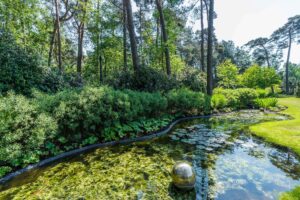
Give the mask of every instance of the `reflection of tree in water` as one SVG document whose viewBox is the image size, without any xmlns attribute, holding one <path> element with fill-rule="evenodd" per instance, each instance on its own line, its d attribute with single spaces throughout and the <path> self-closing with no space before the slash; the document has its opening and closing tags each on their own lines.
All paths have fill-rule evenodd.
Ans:
<svg viewBox="0 0 300 200">
<path fill-rule="evenodd" d="M 287 152 L 283 152 L 282 150 L 280 150 L 275 151 L 271 151 L 268 156 L 273 165 L 274 165 L 279 168 L 286 173 L 288 177 L 290 177 L 295 180 L 296 180 L 300 179 L 300 162 L 294 154 L 289 151 Z"/>
</svg>

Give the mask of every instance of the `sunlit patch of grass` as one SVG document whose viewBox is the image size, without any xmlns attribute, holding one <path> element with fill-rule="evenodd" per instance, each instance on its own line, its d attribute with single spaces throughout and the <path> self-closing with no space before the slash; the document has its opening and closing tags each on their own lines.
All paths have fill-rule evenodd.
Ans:
<svg viewBox="0 0 300 200">
<path fill-rule="evenodd" d="M 255 125 L 250 127 L 250 130 L 255 134 L 266 139 L 266 141 L 287 147 L 294 151 L 300 156 L 300 98 L 287 97 L 289 98 L 279 98 L 279 104 L 289 107 L 285 111 L 281 112 L 290 116 L 294 119 L 283 121 L 268 122 Z"/>
</svg>

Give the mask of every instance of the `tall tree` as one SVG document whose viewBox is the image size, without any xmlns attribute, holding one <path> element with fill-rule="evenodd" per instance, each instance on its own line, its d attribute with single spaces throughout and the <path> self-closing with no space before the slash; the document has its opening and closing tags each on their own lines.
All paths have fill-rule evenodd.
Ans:
<svg viewBox="0 0 300 200">
<path fill-rule="evenodd" d="M 164 15 L 163 11 L 162 4 L 161 0 L 155 0 L 157 9 L 159 14 L 160 23 L 161 27 L 164 48 L 165 53 L 165 57 L 166 65 L 167 75 L 169 76 L 171 75 L 171 71 L 170 54 L 168 44 L 168 36 L 165 23 Z"/>
<path fill-rule="evenodd" d="M 76 23 L 77 35 L 77 58 L 77 77 L 79 82 L 82 82 L 82 76 L 81 78 L 82 70 L 83 52 L 83 43 L 85 28 L 85 26 L 87 15 L 88 0 L 80 0 L 78 3 L 77 9 L 76 14 L 77 12 L 75 23 Z"/>
<path fill-rule="evenodd" d="M 271 44 L 269 39 L 267 38 L 258 38 L 253 40 L 252 40 L 247 43 L 246 46 L 248 46 L 252 49 L 254 49 L 258 47 L 259 48 L 261 48 L 262 52 L 263 50 L 265 60 L 267 64 L 268 67 L 272 66 L 270 64 L 270 50 L 274 48 L 271 48 L 270 45 Z"/>
<path fill-rule="evenodd" d="M 208 42 L 207 59 L 207 93 L 210 95 L 212 95 L 213 91 L 213 45 L 214 27 L 213 23 L 214 21 L 214 0 L 209 0 L 209 9 L 208 28 L 208 39 L 207 44 Z"/>
<path fill-rule="evenodd" d="M 74 12 L 71 11 L 72 7 L 72 6 L 69 0 L 62 0 L 65 12 L 62 16 L 60 15 L 61 11 L 61 0 L 54 0 L 55 16 L 53 22 L 54 20 L 53 27 L 53 32 L 51 33 L 50 40 L 50 44 L 48 56 L 48 67 L 50 67 L 51 66 L 53 53 L 55 43 L 55 39 L 57 40 L 58 52 L 57 51 L 58 61 L 58 66 L 61 72 L 63 71 L 62 62 L 62 48 L 61 29 L 61 23 L 66 22 L 72 18 Z"/>
<path fill-rule="evenodd" d="M 139 58 L 137 48 L 136 36 L 135 31 L 133 19 L 132 8 L 131 4 L 131 0 L 123 0 L 123 2 L 126 8 L 127 19 L 127 23 L 130 40 L 131 51 L 132 55 L 132 60 L 134 71 L 136 72 L 139 70 L 140 66 Z"/>
<path fill-rule="evenodd" d="M 201 28 L 200 32 L 201 30 L 201 50 L 200 48 L 201 56 L 201 67 L 202 71 L 205 71 L 205 62 L 204 57 L 205 59 L 204 48 L 204 21 L 204 9 L 203 0 L 200 0 L 200 16 Z"/>
<path fill-rule="evenodd" d="M 292 44 L 296 39 L 296 38 L 300 36 L 300 15 L 296 15 L 296 16 L 289 18 L 287 23 L 283 26 L 281 27 L 272 34 L 272 40 L 276 42 L 278 44 L 279 48 L 287 48 L 288 50 L 286 62 L 285 67 L 285 88 L 287 95 L 289 92 L 289 71 L 290 57 L 292 48 Z"/>
<path fill-rule="evenodd" d="M 123 8 L 122 12 L 123 16 L 123 58 L 124 66 L 124 70 L 127 70 L 127 20 L 126 7 L 124 2 L 124 0 L 122 4 Z"/>
<path fill-rule="evenodd" d="M 57 35 L 58 51 L 58 66 L 61 73 L 63 71 L 62 66 L 62 61 L 61 44 L 61 40 L 60 23 L 60 16 L 59 12 L 60 8 L 60 4 L 59 0 L 55 0 L 55 6 L 56 20 L 56 24 L 55 22 Z"/>
</svg>

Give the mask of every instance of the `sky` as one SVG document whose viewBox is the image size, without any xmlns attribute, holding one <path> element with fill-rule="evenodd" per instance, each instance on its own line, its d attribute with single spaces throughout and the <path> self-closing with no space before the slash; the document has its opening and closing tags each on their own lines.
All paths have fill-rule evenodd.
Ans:
<svg viewBox="0 0 300 200">
<path fill-rule="evenodd" d="M 275 30 L 286 23 L 289 17 L 300 14 L 300 0 L 215 0 L 215 10 L 218 16 L 218 17 L 215 21 L 216 34 L 219 40 L 232 40 L 237 46 L 241 46 L 253 39 L 260 37 L 269 37 L 272 33 Z M 291 61 L 295 63 L 300 63 L 300 45 L 294 44 L 291 55 Z"/>
</svg>

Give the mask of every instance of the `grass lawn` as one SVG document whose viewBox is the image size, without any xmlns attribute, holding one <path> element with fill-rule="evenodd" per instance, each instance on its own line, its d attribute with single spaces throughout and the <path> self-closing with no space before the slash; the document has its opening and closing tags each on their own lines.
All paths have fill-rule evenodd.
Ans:
<svg viewBox="0 0 300 200">
<path fill-rule="evenodd" d="M 260 137 L 265 138 L 266 141 L 273 143 L 290 148 L 292 150 L 300 156 L 300 98 L 290 97 L 285 98 L 279 98 L 279 104 L 286 106 L 289 108 L 282 112 L 283 113 L 291 116 L 295 119 L 285 121 L 281 121 L 269 122 L 258 124 L 250 127 L 250 130 L 255 134 Z M 291 191 L 286 193 L 281 196 L 281 200 L 300 200 L 300 186 Z"/>
<path fill-rule="evenodd" d="M 289 97 L 287 98 L 279 98 L 279 104 L 289 107 L 281 113 L 283 113 L 293 117 L 295 119 L 283 121 L 268 122 L 255 125 L 250 127 L 250 130 L 256 135 L 266 139 L 266 141 L 273 143 L 290 148 L 292 150 L 300 156 L 300 98 Z"/>
</svg>

